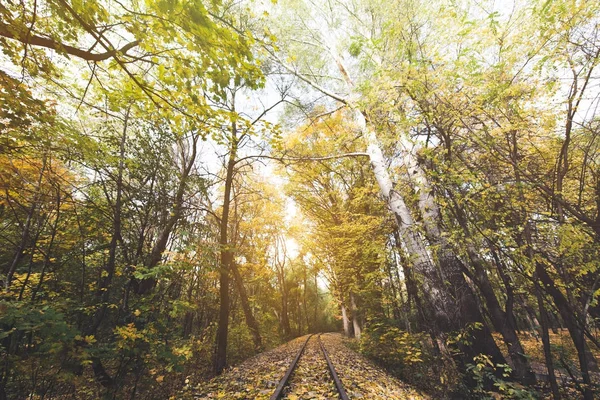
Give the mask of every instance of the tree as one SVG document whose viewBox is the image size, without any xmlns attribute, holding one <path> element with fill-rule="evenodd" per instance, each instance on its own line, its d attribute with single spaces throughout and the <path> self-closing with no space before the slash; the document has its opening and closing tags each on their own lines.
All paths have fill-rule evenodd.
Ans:
<svg viewBox="0 0 600 400">
<path fill-rule="evenodd" d="M 478 326 L 472 331 L 475 337 L 471 345 L 465 347 L 466 358 L 460 363 L 464 364 L 481 352 L 490 354 L 495 363 L 503 363 L 504 359 L 485 324 L 477 306 L 477 302 L 462 273 L 455 257 L 443 257 L 438 260 L 441 270 L 440 274 L 428 254 L 427 246 L 417 229 L 414 216 L 401 193 L 394 189 L 376 133 L 376 124 L 366 102 L 360 103 L 361 93 L 356 89 L 355 82 L 338 51 L 340 43 L 335 41 L 339 22 L 333 14 L 320 10 L 312 15 L 313 21 L 302 20 L 305 26 L 312 25 L 312 30 L 307 30 L 307 40 L 292 39 L 293 41 L 307 43 L 313 48 L 321 51 L 334 62 L 342 81 L 346 83 L 346 89 L 351 95 L 344 96 L 324 87 L 311 77 L 311 72 L 305 73 L 289 65 L 277 54 L 271 53 L 275 60 L 287 71 L 293 74 L 312 88 L 341 103 L 352 110 L 358 129 L 363 136 L 373 171 L 383 196 L 396 219 L 401 237 L 416 271 L 423 277 L 424 295 L 428 309 L 432 314 L 434 324 L 430 328 L 437 337 L 447 332 L 464 329 L 470 326 Z M 458 319 L 452 317 L 449 309 L 460 309 L 462 318 Z M 333 31 L 327 32 L 327 27 Z M 295 50 L 291 47 L 288 52 Z"/>
</svg>

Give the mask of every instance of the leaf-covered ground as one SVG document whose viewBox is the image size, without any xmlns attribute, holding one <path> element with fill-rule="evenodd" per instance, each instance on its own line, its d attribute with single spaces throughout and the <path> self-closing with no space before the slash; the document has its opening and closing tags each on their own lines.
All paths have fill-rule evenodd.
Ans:
<svg viewBox="0 0 600 400">
<path fill-rule="evenodd" d="M 287 387 L 284 391 L 283 399 L 296 400 L 300 399 L 321 400 L 340 399 L 338 394 L 328 368 L 326 360 L 323 354 L 318 341 L 318 337 L 315 335 L 309 340 L 305 349 L 288 383 Z"/>
<path fill-rule="evenodd" d="M 304 336 L 292 340 L 274 349 L 260 354 L 245 361 L 239 365 L 228 370 L 221 375 L 205 382 L 189 382 L 180 398 L 187 399 L 223 399 L 230 400 L 253 399 L 268 399 L 273 393 L 279 381 L 283 376 L 292 360 L 308 337 Z"/>
<path fill-rule="evenodd" d="M 557 329 L 556 332 L 549 331 L 551 347 L 557 380 L 560 387 L 561 393 L 565 398 L 577 398 L 582 394 L 576 389 L 569 371 L 579 380 L 581 379 L 576 349 L 566 329 Z M 548 374 L 543 351 L 543 345 L 540 337 L 528 332 L 524 332 L 519 337 L 526 353 L 530 359 L 530 363 L 540 382 L 538 383 L 542 386 L 543 398 L 551 398 L 550 390 L 548 384 L 544 379 Z M 499 333 L 494 333 L 494 338 L 507 357 L 508 354 L 506 348 Z M 592 383 L 600 386 L 600 374 L 593 372 L 591 374 Z M 600 360 L 600 350 L 590 343 L 590 349 L 597 359 Z"/>
<path fill-rule="evenodd" d="M 291 362 L 308 337 L 302 336 L 272 350 L 260 354 L 247 360 L 238 366 L 230 369 L 220 376 L 205 382 L 189 382 L 178 399 L 225 399 L 229 400 L 252 399 L 269 399 Z M 382 369 L 346 346 L 341 334 L 322 334 L 321 338 L 349 397 L 353 399 L 371 399 L 375 400 L 392 399 L 406 400 L 413 399 L 427 399 L 428 397 L 389 375 Z M 314 399 L 339 399 L 316 336 L 309 342 L 286 389 L 284 398 L 305 400 Z"/>
<path fill-rule="evenodd" d="M 412 388 L 408 385 L 391 376 L 382 369 L 371 362 L 361 355 L 350 349 L 343 342 L 344 340 L 341 334 L 336 334 L 330 333 L 321 335 L 321 339 L 327 350 L 338 375 L 342 382 L 349 398 L 354 399 L 376 400 L 393 399 L 408 399 L 412 400 L 423 399 L 428 399 L 429 397 Z"/>
</svg>

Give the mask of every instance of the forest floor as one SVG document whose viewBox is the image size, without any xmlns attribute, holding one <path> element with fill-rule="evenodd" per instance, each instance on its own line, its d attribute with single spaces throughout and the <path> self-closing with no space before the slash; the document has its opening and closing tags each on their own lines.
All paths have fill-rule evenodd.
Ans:
<svg viewBox="0 0 600 400">
<path fill-rule="evenodd" d="M 209 380 L 200 382 L 189 382 L 179 398 L 187 400 L 192 399 L 269 399 L 294 358 L 309 336 L 302 336 L 275 348 L 257 355 L 226 371 L 221 375 Z M 353 339 L 347 339 L 336 333 L 321 334 L 321 339 L 350 399 L 371 399 L 375 400 L 392 399 L 425 399 L 429 398 L 426 394 L 392 376 L 383 369 L 352 349 Z M 302 399 L 339 399 L 318 343 L 316 335 L 308 343 L 288 384 L 283 393 L 283 399 L 297 400 Z M 568 398 L 576 398 L 579 393 L 574 386 L 571 373 L 579 378 L 576 353 L 567 330 L 559 330 L 550 336 L 558 382 L 564 395 Z M 547 375 L 541 339 L 529 333 L 523 333 L 520 338 L 536 375 L 542 379 Z M 600 359 L 600 351 L 591 345 L 594 355 Z M 503 348 L 501 336 L 494 334 L 498 344 Z M 542 394 L 548 390 L 543 390 L 544 385 L 541 381 Z M 600 380 L 600 376 L 594 376 L 595 380 Z"/>
<path fill-rule="evenodd" d="M 303 352 L 293 373 L 290 378 L 281 398 L 285 400 L 312 399 L 339 399 L 338 393 L 329 371 L 326 359 L 324 357 L 318 341 L 317 335 L 313 335 L 309 340 Z"/>
<path fill-rule="evenodd" d="M 558 380 L 560 385 L 561 379 L 568 380 L 570 377 L 567 368 L 579 377 L 578 359 L 576 351 L 567 329 L 559 329 L 554 332 L 549 332 L 552 353 Z M 536 374 L 547 375 L 547 370 L 543 350 L 543 345 L 540 337 L 527 332 L 522 332 L 519 337 L 526 353 L 530 358 L 530 361 Z M 493 333 L 494 337 L 500 348 L 505 352 L 505 356 L 509 356 L 499 333 Z M 590 349 L 597 359 L 600 359 L 600 351 L 594 346 L 590 344 Z"/>
<path fill-rule="evenodd" d="M 580 394 L 576 389 L 573 383 L 573 374 L 579 381 L 581 378 L 577 353 L 567 329 L 558 329 L 554 332 L 549 332 L 551 347 L 555 369 L 555 372 L 558 384 L 564 392 L 563 394 L 569 398 L 570 395 L 577 396 Z M 526 353 L 530 358 L 530 363 L 535 374 L 542 383 L 548 374 L 543 349 L 542 338 L 528 332 L 522 332 L 519 337 Z M 499 333 L 494 333 L 494 338 L 507 357 L 508 354 L 507 350 Z M 600 360 L 600 350 L 590 343 L 590 348 L 596 359 Z M 600 374 L 592 373 L 592 381 L 597 384 L 600 384 Z"/>
<path fill-rule="evenodd" d="M 230 369 L 221 375 L 210 380 L 196 384 L 191 382 L 186 386 L 185 391 L 179 398 L 186 399 L 269 399 L 297 353 L 308 337 L 304 336 L 292 340 L 276 348 L 253 357 Z M 388 374 L 382 369 L 346 346 L 342 334 L 322 334 L 321 339 L 350 399 L 371 399 L 376 400 L 391 399 L 408 400 L 427 399 L 428 397 Z M 308 344 L 289 382 L 289 388 L 284 393 L 286 399 L 338 399 L 337 395 L 327 369 L 327 365 L 315 336 Z"/>
<path fill-rule="evenodd" d="M 352 339 L 346 339 L 340 334 L 330 334 L 321 335 L 321 339 L 327 350 L 338 375 L 342 382 L 349 398 L 354 399 L 372 399 L 376 400 L 393 399 L 408 399 L 412 400 L 429 399 L 428 396 L 407 384 L 390 375 L 383 369 L 349 348 L 343 343 Z"/>
</svg>

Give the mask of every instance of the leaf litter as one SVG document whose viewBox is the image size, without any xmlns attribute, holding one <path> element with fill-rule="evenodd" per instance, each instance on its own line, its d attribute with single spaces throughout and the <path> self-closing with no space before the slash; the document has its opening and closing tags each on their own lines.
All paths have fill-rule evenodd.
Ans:
<svg viewBox="0 0 600 400">
<path fill-rule="evenodd" d="M 340 399 L 338 394 L 328 368 L 326 360 L 321 350 L 316 334 L 309 341 L 288 383 L 287 387 L 284 391 L 283 399 L 294 400 L 302 399 L 305 400 L 327 400 Z"/>
<path fill-rule="evenodd" d="M 237 366 L 228 369 L 222 374 L 210 380 L 195 384 L 189 384 L 184 388 L 184 392 L 180 399 L 222 399 L 231 400 L 252 399 L 267 400 L 273 393 L 277 385 L 308 336 L 304 336 L 292 340 L 271 350 L 259 354 L 250 358 Z"/>
<path fill-rule="evenodd" d="M 308 336 L 306 335 L 290 341 L 278 347 L 255 356 L 234 367 L 227 370 L 221 375 L 210 380 L 194 384 L 189 382 L 177 398 L 186 400 L 215 399 L 237 400 L 248 399 L 267 400 L 274 392 L 277 385 Z M 363 356 L 347 347 L 341 334 L 329 333 L 321 335 L 321 339 L 350 399 L 381 400 L 414 400 L 429 399 L 429 397 L 391 376 L 383 369 L 377 366 Z M 283 400 L 321 400 L 340 399 L 315 335 L 310 339 L 284 392 Z"/>
<path fill-rule="evenodd" d="M 350 399 L 381 400 L 395 399 L 402 400 L 414 400 L 429 399 L 429 397 L 390 375 L 383 369 L 377 366 L 363 356 L 347 347 L 341 334 L 333 333 L 321 334 L 321 339 Z"/>
</svg>

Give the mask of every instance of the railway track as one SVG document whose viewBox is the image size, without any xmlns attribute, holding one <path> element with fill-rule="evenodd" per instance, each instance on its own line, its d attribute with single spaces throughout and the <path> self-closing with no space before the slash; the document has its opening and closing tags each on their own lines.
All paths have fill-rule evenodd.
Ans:
<svg viewBox="0 0 600 400">
<path fill-rule="evenodd" d="M 316 336 L 316 340 L 318 343 L 318 347 L 327 365 L 327 369 L 332 380 L 338 395 L 338 398 L 342 400 L 347 400 L 349 399 L 339 378 L 323 343 L 320 338 L 320 334 L 311 334 L 303 344 L 282 378 L 279 382 L 274 393 L 271 395 L 270 400 L 277 400 L 289 397 L 302 399 L 302 394 L 298 395 L 294 393 L 294 387 L 290 384 L 297 370 L 298 365 L 301 364 L 301 360 L 310 341 Z M 315 350 L 313 347 L 311 356 L 315 357 Z M 312 365 L 308 368 L 315 368 Z M 327 384 L 321 381 L 320 384 Z M 309 392 L 309 397 L 314 397 L 310 394 Z M 295 394 L 295 397 L 290 396 Z"/>
</svg>

